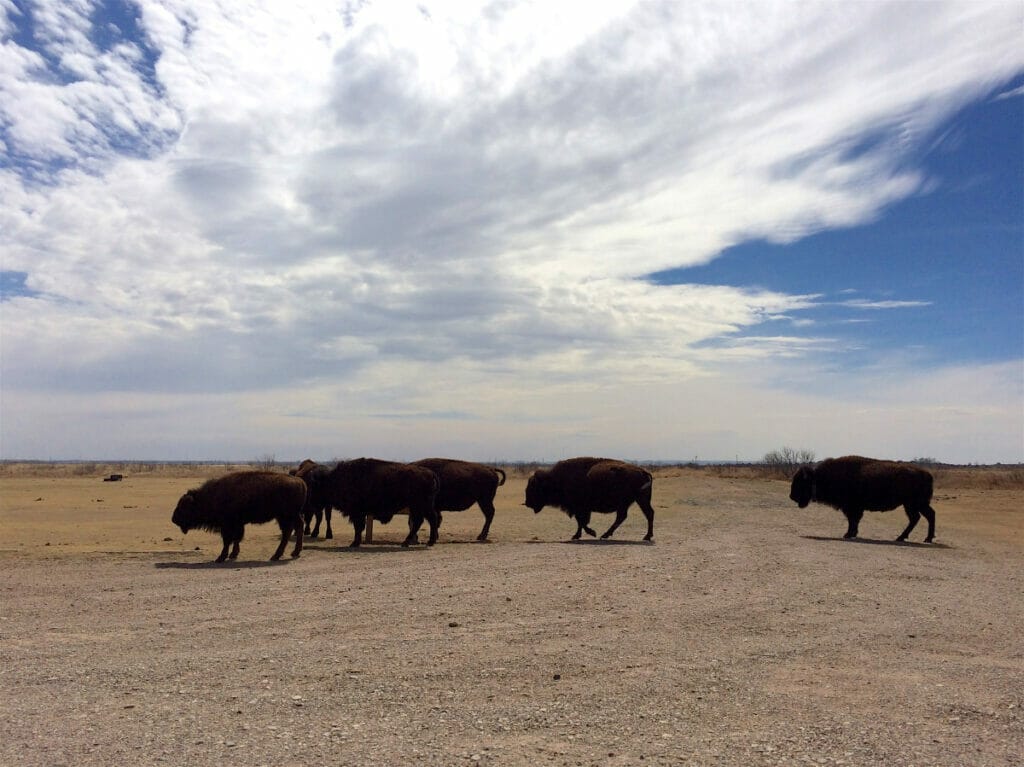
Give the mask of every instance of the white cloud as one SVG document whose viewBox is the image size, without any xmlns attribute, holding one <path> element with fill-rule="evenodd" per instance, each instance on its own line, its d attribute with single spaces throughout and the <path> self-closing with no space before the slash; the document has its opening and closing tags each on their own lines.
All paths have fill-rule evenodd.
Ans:
<svg viewBox="0 0 1024 767">
<path fill-rule="evenodd" d="M 193 449 L 208 455 L 274 452 L 302 452 L 303 440 L 332 439 L 311 414 L 330 411 L 369 453 L 378 435 L 438 434 L 427 414 L 457 415 L 470 452 L 523 456 L 567 422 L 582 435 L 630 431 L 623 412 L 650 419 L 650 455 L 672 453 L 671 420 L 653 415 L 676 391 L 754 397 L 766 376 L 751 361 L 814 359 L 842 348 L 835 339 L 790 334 L 823 298 L 709 286 L 655 286 L 637 278 L 656 270 L 706 262 L 729 245 L 757 236 L 782 243 L 824 229 L 870 221 L 886 204 L 918 191 L 925 180 L 901 163 L 905 152 L 945 115 L 1024 67 L 1018 41 L 1022 10 L 1013 4 L 737 4 L 607 3 L 579 7 L 552 3 L 370 4 L 141 1 L 138 22 L 146 37 L 103 48 L 90 33 L 91 2 L 34 5 L 35 51 L 10 36 L 24 21 L 12 5 L 0 3 L 0 146 L 17 161 L 0 170 L 2 269 L 24 271 L 35 295 L 3 302 L 4 454 L 51 455 L 89 449 L 90 413 L 125 414 L 121 401 L 157 452 L 180 456 L 182 410 L 196 409 L 195 429 L 217 427 L 226 437 Z M 56 400 L 83 425 L 39 441 Z M 852 309 L 894 309 L 927 303 L 896 298 L 843 302 Z M 723 367 L 745 363 L 750 389 L 723 385 Z M 865 132 L 882 128 L 897 138 L 854 153 Z M 130 429 L 101 449 L 146 451 Z M 644 407 L 626 407 L 634 385 L 647 392 Z M 739 440 L 735 448 L 749 455 L 756 441 Z M 550 429 L 524 416 L 543 413 Z"/>
</svg>

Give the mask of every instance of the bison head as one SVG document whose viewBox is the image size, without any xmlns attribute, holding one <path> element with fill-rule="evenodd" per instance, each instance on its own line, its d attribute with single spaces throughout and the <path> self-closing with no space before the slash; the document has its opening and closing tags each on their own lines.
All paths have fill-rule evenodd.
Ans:
<svg viewBox="0 0 1024 767">
<path fill-rule="evenodd" d="M 813 500 L 814 494 L 814 469 L 805 466 L 799 469 L 793 477 L 791 486 L 790 499 L 798 504 L 799 508 L 805 508 Z"/>
<path fill-rule="evenodd" d="M 524 505 L 534 510 L 535 513 L 539 513 L 544 507 L 550 503 L 549 497 L 550 493 L 549 487 L 550 483 L 549 472 L 544 470 L 538 470 L 530 477 L 526 488 L 525 501 Z"/>
<path fill-rule="evenodd" d="M 198 511 L 197 503 L 193 491 L 187 491 L 180 499 L 172 515 L 172 523 L 176 525 L 182 530 L 183 534 L 187 534 L 188 531 L 199 526 Z"/>
<path fill-rule="evenodd" d="M 304 477 L 310 470 L 320 465 L 310 459 L 304 459 L 296 469 L 289 470 L 289 474 L 293 476 Z"/>
</svg>

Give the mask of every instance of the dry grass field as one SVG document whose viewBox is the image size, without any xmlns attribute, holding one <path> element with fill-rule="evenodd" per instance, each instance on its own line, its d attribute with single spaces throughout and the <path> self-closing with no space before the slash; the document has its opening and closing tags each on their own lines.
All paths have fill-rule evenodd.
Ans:
<svg viewBox="0 0 1024 767">
<path fill-rule="evenodd" d="M 248 528 L 238 562 L 214 565 L 220 538 L 200 531 L 184 536 L 169 521 L 178 495 L 225 468 L 4 465 L 0 471 L 0 762 L 5 765 L 488 765 L 1024 765 L 1024 481 L 1015 470 L 941 470 L 936 477 L 937 544 L 923 545 L 924 521 L 904 546 L 892 542 L 906 522 L 902 511 L 865 514 L 859 541 L 842 541 L 843 515 L 820 505 L 799 511 L 788 499 L 788 483 L 744 469 L 659 468 L 654 484 L 655 544 L 643 544 L 644 520 L 636 508 L 610 542 L 567 543 L 575 524 L 553 508 L 536 515 L 521 506 L 526 477 L 515 475 L 499 490 L 491 543 L 472 543 L 483 522 L 478 510 L 445 514 L 438 546 L 402 549 L 405 518 L 375 529 L 377 544 L 349 551 L 351 525 L 335 515 L 335 541 L 309 540 L 300 559 L 268 563 L 277 538 L 275 525 Z M 106 483 L 100 477 L 123 469 L 125 481 Z M 593 525 L 602 533 L 612 518 L 600 514 Z"/>
</svg>

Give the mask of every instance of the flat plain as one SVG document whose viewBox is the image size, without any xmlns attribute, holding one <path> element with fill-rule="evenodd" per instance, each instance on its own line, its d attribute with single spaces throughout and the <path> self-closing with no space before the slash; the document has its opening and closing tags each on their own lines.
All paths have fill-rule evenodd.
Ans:
<svg viewBox="0 0 1024 767">
<path fill-rule="evenodd" d="M 514 473 L 500 490 L 489 544 L 473 541 L 484 520 L 477 509 L 445 514 L 438 545 L 400 548 L 406 518 L 375 528 L 375 544 L 350 551 L 351 524 L 336 514 L 334 540 L 309 539 L 300 559 L 269 563 L 277 526 L 248 527 L 238 562 L 214 565 L 220 537 L 198 531 L 184 536 L 169 521 L 176 499 L 203 477 L 142 472 L 108 484 L 92 476 L 50 476 L 9 470 L 0 475 L 0 763 L 7 765 L 404 765 L 1024 765 L 1024 487 L 1018 475 L 953 473 L 936 484 L 937 542 L 925 546 L 923 520 L 905 545 L 892 541 L 906 523 L 902 510 L 865 514 L 859 541 L 842 541 L 845 521 L 839 512 L 815 504 L 802 511 L 788 500 L 788 482 L 745 473 L 681 467 L 655 471 L 655 544 L 642 543 L 646 523 L 636 507 L 611 541 L 568 542 L 576 525 L 554 508 L 536 515 L 522 505 L 526 477 Z M 599 534 L 612 522 L 609 515 L 594 515 Z"/>
</svg>

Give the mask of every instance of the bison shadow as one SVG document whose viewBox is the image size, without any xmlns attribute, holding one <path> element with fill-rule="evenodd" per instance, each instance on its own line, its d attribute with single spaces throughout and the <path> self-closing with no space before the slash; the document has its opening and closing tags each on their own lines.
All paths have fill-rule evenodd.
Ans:
<svg viewBox="0 0 1024 767">
<path fill-rule="evenodd" d="M 952 547 L 947 544 L 936 542 L 929 543 L 909 541 L 901 541 L 889 539 L 847 538 L 840 536 L 823 536 L 803 535 L 802 538 L 809 540 L 831 542 L 840 542 L 844 543 L 902 547 L 907 548 L 936 549 L 951 549 Z"/>
<path fill-rule="evenodd" d="M 650 546 L 654 545 L 654 541 L 633 540 L 599 539 L 582 539 L 576 540 L 571 539 L 565 540 L 555 540 L 533 539 L 522 541 L 520 543 L 531 545 L 578 545 L 601 546 Z"/>
<path fill-rule="evenodd" d="M 559 541 L 559 543 L 570 545 L 589 546 L 654 546 L 654 541 L 622 539 L 602 539 L 596 538 L 586 539 L 582 538 L 575 540 L 571 539 L 567 540 Z"/>
<path fill-rule="evenodd" d="M 344 544 L 333 546 L 328 545 L 304 547 L 313 550 L 323 551 L 329 553 L 350 555 L 371 554 L 396 554 L 406 552 L 413 552 L 430 548 L 423 544 L 418 544 L 410 546 L 403 546 L 399 543 L 384 542 L 368 544 L 364 543 L 360 546 L 355 548 Z"/>
<path fill-rule="evenodd" d="M 226 561 L 221 563 L 212 560 L 199 562 L 154 562 L 154 567 L 158 569 L 186 569 L 190 570 L 215 569 L 244 569 L 281 566 L 286 565 L 289 560 L 279 560 L 275 561 L 261 560 Z"/>
</svg>

